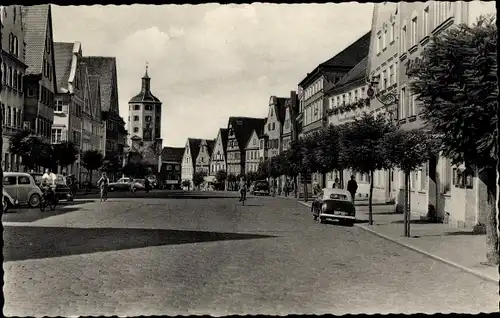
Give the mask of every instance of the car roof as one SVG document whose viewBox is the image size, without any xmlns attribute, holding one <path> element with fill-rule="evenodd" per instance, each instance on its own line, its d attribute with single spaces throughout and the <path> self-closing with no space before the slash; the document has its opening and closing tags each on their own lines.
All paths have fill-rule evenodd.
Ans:
<svg viewBox="0 0 500 318">
<path fill-rule="evenodd" d="M 17 172 L 4 172 L 3 175 L 6 176 L 30 176 L 30 174 L 29 173 Z"/>
<path fill-rule="evenodd" d="M 323 195 L 326 196 L 326 195 L 329 196 L 332 194 L 340 194 L 345 195 L 349 198 L 351 194 L 347 190 L 343 189 L 331 188 L 323 188 L 322 191 L 323 191 Z"/>
</svg>

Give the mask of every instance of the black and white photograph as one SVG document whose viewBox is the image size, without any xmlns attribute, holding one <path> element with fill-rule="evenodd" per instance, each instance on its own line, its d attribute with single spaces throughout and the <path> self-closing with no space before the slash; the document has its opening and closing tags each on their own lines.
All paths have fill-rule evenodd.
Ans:
<svg viewBox="0 0 500 318">
<path fill-rule="evenodd" d="M 219 317 L 233 315 L 264 315 L 494 313 L 500 310 L 499 226 L 497 12 L 496 1 L 354 2 L 322 3 L 192 3 L 180 4 L 32 3 L 8 1 L 0 3 L 1 37 L 0 43 L 1 169 L 3 248 L 3 314 L 8 317 L 198 315 Z"/>
</svg>

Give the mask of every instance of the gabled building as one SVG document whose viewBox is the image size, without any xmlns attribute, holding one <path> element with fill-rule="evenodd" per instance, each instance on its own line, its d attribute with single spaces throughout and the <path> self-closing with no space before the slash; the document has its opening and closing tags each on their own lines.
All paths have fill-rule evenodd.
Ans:
<svg viewBox="0 0 500 318">
<path fill-rule="evenodd" d="M 299 100 L 296 92 L 291 90 L 290 97 L 285 100 L 285 116 L 283 125 L 282 130 L 282 151 L 289 149 L 292 141 L 296 141 L 298 137 L 297 127 L 296 122 L 296 118 L 299 112 Z"/>
<path fill-rule="evenodd" d="M 267 151 L 268 149 L 268 157 L 271 158 L 280 154 L 282 147 L 282 134 L 285 117 L 286 110 L 285 109 L 285 105 L 287 98 L 271 96 L 269 102 L 269 107 L 268 114 L 264 129 L 264 134 L 268 136 Z"/>
<path fill-rule="evenodd" d="M 27 6 L 22 8 L 23 22 L 23 26 L 25 33 L 25 62 L 28 67 L 24 79 L 24 92 L 25 96 L 24 111 L 24 126 L 33 131 L 48 142 L 50 142 L 53 123 L 54 119 L 55 96 L 57 88 L 53 39 L 51 5 L 36 5 L 34 6 Z"/>
<path fill-rule="evenodd" d="M 260 143 L 260 138 L 264 133 L 264 127 L 266 123 L 263 119 L 261 124 L 258 125 L 254 128 L 250 138 L 249 139 L 245 148 L 246 152 L 245 159 L 246 157 L 245 164 L 245 169 L 244 173 L 247 174 L 250 172 L 258 172 L 259 163 L 261 162 L 259 153 L 260 147 L 259 149 Z"/>
<path fill-rule="evenodd" d="M 320 64 L 299 83 L 300 108 L 300 112 L 297 118 L 298 125 L 301 125 L 301 135 L 305 135 L 310 134 L 326 126 L 327 122 L 327 117 L 328 99 L 324 93 L 330 89 L 368 54 L 370 43 L 371 32 L 368 32 L 353 43 L 330 59 Z M 320 174 L 312 174 L 312 182 L 316 182 L 321 185 L 326 185 L 326 179 Z M 302 176 L 308 179 L 310 176 Z"/>
<path fill-rule="evenodd" d="M 195 169 L 196 172 L 202 172 L 206 175 L 204 176 L 209 176 L 210 172 L 210 161 L 214 147 L 215 141 L 213 140 L 209 140 L 203 139 L 200 144 L 200 147 L 198 155 L 196 158 Z"/>
<path fill-rule="evenodd" d="M 82 130 L 82 113 L 85 97 L 85 88 L 84 84 L 85 80 L 81 81 L 82 73 L 79 64 L 79 58 L 81 58 L 81 46 L 80 42 L 70 43 L 55 42 L 54 47 L 57 84 L 57 92 L 55 98 L 54 121 L 52 128 L 52 135 L 51 142 L 54 144 L 67 141 L 73 142 L 81 151 L 82 142 L 82 138 L 81 134 Z M 78 174 L 78 161 L 72 166 L 68 168 L 67 174 Z"/>
<path fill-rule="evenodd" d="M 228 133 L 227 156 L 227 170 L 228 175 L 233 175 L 237 177 L 245 172 L 246 146 L 248 141 L 252 133 L 256 128 L 261 126 L 266 119 L 245 117 L 230 117 L 228 123 Z"/>
<path fill-rule="evenodd" d="M 102 119 L 104 123 L 104 135 L 105 143 L 104 152 L 105 156 L 117 156 L 121 162 L 124 162 L 124 151 L 127 144 L 127 133 L 124 120 L 120 117 L 118 101 L 118 88 L 116 62 L 116 57 L 91 56 L 82 58 L 82 62 L 86 65 L 89 76 L 98 76 L 100 89 Z"/>
<path fill-rule="evenodd" d="M 183 160 L 183 156 L 186 148 L 180 147 L 163 147 L 161 154 L 160 175 L 159 181 L 161 185 L 162 185 L 169 189 L 180 189 L 181 181 L 181 167 Z"/>
<path fill-rule="evenodd" d="M 219 170 L 227 171 L 226 162 L 226 153 L 228 137 L 228 128 L 220 128 L 215 142 L 210 162 L 211 162 L 211 166 L 209 176 L 215 176 Z"/>
<path fill-rule="evenodd" d="M 3 89 L 0 92 L 0 100 L 2 115 L 3 138 L 2 157 L 2 167 L 3 171 L 18 171 L 22 170 L 20 157 L 10 153 L 9 150 L 12 136 L 23 128 L 24 106 L 24 77 L 27 66 L 25 63 L 25 35 L 23 23 L 22 7 L 18 5 L 12 5 L 1 8 L 0 13 L 2 39 L 1 37 L 2 44 L 0 52 L 1 80 Z"/>
<path fill-rule="evenodd" d="M 195 169 L 196 160 L 199 152 L 202 139 L 188 138 L 185 145 L 184 150 L 181 168 L 181 182 L 186 180 L 191 182 L 191 189 L 193 186 L 192 182 Z"/>
</svg>

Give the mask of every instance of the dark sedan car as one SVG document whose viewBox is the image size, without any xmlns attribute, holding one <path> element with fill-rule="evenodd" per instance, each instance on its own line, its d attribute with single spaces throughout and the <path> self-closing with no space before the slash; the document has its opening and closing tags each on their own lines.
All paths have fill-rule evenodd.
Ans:
<svg viewBox="0 0 500 318">
<path fill-rule="evenodd" d="M 260 181 L 254 181 L 250 188 L 250 193 L 253 195 L 259 194 L 260 195 L 269 195 L 270 193 L 270 189 L 269 182 L 268 182 L 264 180 Z"/>
<path fill-rule="evenodd" d="M 65 177 L 61 175 L 56 175 L 55 186 L 56 184 L 56 194 L 60 201 L 61 200 L 65 200 L 69 198 L 70 194 L 70 190 L 66 183 Z M 41 185 L 42 178 L 43 174 L 41 173 L 30 173 L 30 175 L 34 178 L 36 185 L 40 187 Z"/>
</svg>

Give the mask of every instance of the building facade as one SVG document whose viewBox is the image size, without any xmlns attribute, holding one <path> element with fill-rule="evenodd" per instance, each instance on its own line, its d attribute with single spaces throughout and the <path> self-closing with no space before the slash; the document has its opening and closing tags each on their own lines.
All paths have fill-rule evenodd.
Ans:
<svg viewBox="0 0 500 318">
<path fill-rule="evenodd" d="M 407 2 L 375 4 L 372 34 L 377 35 L 372 39 L 370 59 L 368 69 L 368 76 L 378 78 L 381 93 L 395 90 L 399 97 L 398 104 L 388 109 L 399 122 L 403 130 L 424 129 L 426 124 L 420 115 L 420 104 L 410 90 L 408 72 L 415 63 L 419 63 L 423 50 L 431 41 L 431 37 L 440 33 L 448 28 L 461 23 L 472 25 L 481 14 L 496 14 L 495 3 L 478 1 L 462 2 L 427 1 L 429 2 Z M 458 227 L 470 227 L 480 223 L 484 224 L 486 217 L 486 186 L 473 174 L 467 184 L 458 184 L 459 167 L 453 166 L 448 158 L 438 154 L 428 162 L 410 174 L 410 205 L 412 214 L 425 217 L 431 209 L 436 211 L 438 218 Z M 378 178 L 374 175 L 374 184 L 379 186 L 378 193 L 385 196 L 391 192 L 397 205 L 404 201 L 404 174 L 396 169 L 390 176 L 386 173 Z"/>
<path fill-rule="evenodd" d="M 22 8 L 23 22 L 23 26 L 25 33 L 25 61 L 28 66 L 24 79 L 24 86 L 23 86 L 25 98 L 24 109 L 24 127 L 33 131 L 45 141 L 51 142 L 52 128 L 54 118 L 55 96 L 57 89 L 55 64 L 52 26 L 51 5 L 37 5 Z"/>
<path fill-rule="evenodd" d="M 188 180 L 191 185 L 190 188 L 194 187 L 193 186 L 193 177 L 195 170 L 196 159 L 197 159 L 202 139 L 188 138 L 184 150 L 182 162 L 181 167 L 181 177 L 182 181 Z"/>
<path fill-rule="evenodd" d="M 285 115 L 282 132 L 282 150 L 284 151 L 290 148 L 292 141 L 297 140 L 298 136 L 297 127 L 297 123 L 296 118 L 299 111 L 299 100 L 296 92 L 291 90 L 290 97 L 285 102 Z"/>
<path fill-rule="evenodd" d="M 84 106 L 85 94 L 84 80 L 81 80 L 81 71 L 79 65 L 79 60 L 82 56 L 81 46 L 80 42 L 70 43 L 55 42 L 54 47 L 56 72 L 57 92 L 55 96 L 54 122 L 52 128 L 52 133 L 51 140 L 52 144 L 63 142 L 73 142 L 78 149 L 82 150 L 82 115 Z M 79 157 L 74 164 L 65 168 L 67 173 L 71 175 L 76 175 L 79 179 Z"/>
<path fill-rule="evenodd" d="M 280 154 L 282 147 L 282 137 L 283 125 L 285 118 L 285 103 L 287 100 L 287 98 L 271 96 L 269 102 L 268 114 L 266 122 L 264 129 L 264 134 L 268 136 L 267 148 L 268 152 L 268 157 L 271 158 Z"/>
<path fill-rule="evenodd" d="M 210 162 L 211 162 L 211 167 L 209 175 L 211 176 L 215 176 L 219 170 L 227 171 L 226 160 L 226 154 L 228 135 L 228 128 L 220 128 L 215 142 Z"/>
<path fill-rule="evenodd" d="M 116 58 L 112 57 L 92 56 L 87 56 L 82 58 L 82 63 L 86 66 L 89 76 L 97 76 L 99 79 L 99 83 L 101 114 L 104 127 L 104 153 L 105 157 L 116 156 L 120 162 L 124 162 L 125 149 L 127 145 L 127 132 L 125 129 L 125 123 L 119 114 L 118 95 L 118 87 L 116 63 Z M 158 160 L 154 163 L 158 164 Z"/>
<path fill-rule="evenodd" d="M 198 155 L 196 158 L 195 169 L 196 172 L 203 172 L 206 176 L 210 176 L 210 161 L 211 159 L 215 141 L 213 140 L 209 140 L 203 139 L 200 144 L 200 147 Z"/>
<path fill-rule="evenodd" d="M 263 126 L 253 131 L 251 136 L 249 139 L 245 149 L 246 153 L 245 158 L 246 158 L 245 165 L 245 169 L 244 173 L 247 174 L 250 172 L 254 173 L 258 171 L 259 163 L 261 162 L 259 154 L 259 136 L 262 136 L 264 127 Z"/>
<path fill-rule="evenodd" d="M 3 130 L 2 141 L 3 145 L 2 150 L 2 167 L 3 171 L 22 171 L 21 162 L 21 158 L 9 152 L 10 145 L 12 136 L 23 128 L 24 108 L 24 77 L 27 66 L 25 63 L 25 34 L 23 24 L 22 7 L 18 5 L 4 6 L 0 12 L 1 18 L 2 48 L 0 52 L 1 79 L 3 88 L 0 93 L 0 102 L 2 114 L 2 123 Z"/>
<path fill-rule="evenodd" d="M 245 172 L 246 150 L 246 145 L 253 131 L 264 124 L 265 119 L 245 117 L 230 117 L 228 123 L 228 140 L 226 154 L 227 152 L 227 171 L 228 175 L 233 175 L 237 177 Z"/>
<path fill-rule="evenodd" d="M 180 189 L 181 181 L 181 169 L 185 148 L 179 147 L 164 147 L 161 154 L 161 165 L 159 183 L 168 189 Z"/>
</svg>

